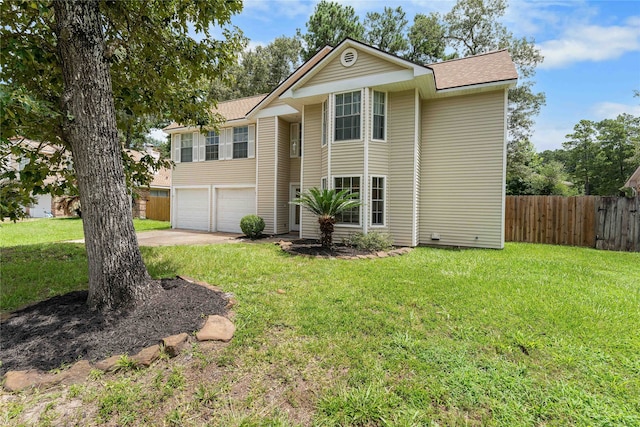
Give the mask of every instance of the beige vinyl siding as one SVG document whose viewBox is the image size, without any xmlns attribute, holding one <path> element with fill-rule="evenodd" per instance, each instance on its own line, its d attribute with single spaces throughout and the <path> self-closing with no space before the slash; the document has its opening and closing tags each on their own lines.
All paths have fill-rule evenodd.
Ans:
<svg viewBox="0 0 640 427">
<path fill-rule="evenodd" d="M 278 119 L 278 125 L 279 129 L 278 134 L 278 142 L 277 183 L 277 215 L 276 234 L 281 233 L 287 233 L 289 230 L 289 195 L 290 183 L 289 179 L 290 173 L 290 123 L 282 119 Z"/>
<path fill-rule="evenodd" d="M 350 78 L 348 79 L 369 75 L 404 70 L 405 68 L 365 52 L 361 50 L 357 49 L 358 53 L 358 57 L 356 63 L 350 67 L 344 67 L 341 63 L 341 52 L 328 64 L 308 81 L 304 86 L 310 86 Z"/>
<path fill-rule="evenodd" d="M 503 178 L 505 134 L 505 92 L 501 91 L 429 101 L 422 103 L 422 146 L 420 220 L 420 243 L 451 246 L 503 248 L 502 221 L 504 182 Z M 440 241 L 431 240 L 432 233 L 440 233 Z"/>
<path fill-rule="evenodd" d="M 265 220 L 265 233 L 271 233 L 274 229 L 274 216 L 275 154 L 275 134 L 276 130 L 275 125 L 276 121 L 276 117 L 259 118 L 257 128 L 258 132 L 256 150 L 258 161 L 258 175 L 256 193 L 257 191 L 257 214 Z"/>
<path fill-rule="evenodd" d="M 218 160 L 198 162 L 181 163 L 177 163 L 172 172 L 172 186 L 197 185 L 236 185 L 243 184 L 254 185 L 256 181 L 256 167 L 255 159 L 234 159 L 232 160 Z"/>
<path fill-rule="evenodd" d="M 320 187 L 321 172 L 321 159 L 322 155 L 321 142 L 321 116 L 322 104 L 306 105 L 304 110 L 303 139 L 303 173 L 302 192 L 314 187 Z M 301 211 L 301 229 L 303 238 L 319 238 L 319 232 L 317 218 L 313 215 L 303 208 Z"/>
<path fill-rule="evenodd" d="M 415 94 L 413 90 L 396 93 L 392 92 L 388 94 L 388 127 L 389 173 L 387 185 L 387 225 L 396 245 L 412 245 L 412 229 L 414 184 L 413 175 L 414 171 L 415 117 Z"/>
</svg>

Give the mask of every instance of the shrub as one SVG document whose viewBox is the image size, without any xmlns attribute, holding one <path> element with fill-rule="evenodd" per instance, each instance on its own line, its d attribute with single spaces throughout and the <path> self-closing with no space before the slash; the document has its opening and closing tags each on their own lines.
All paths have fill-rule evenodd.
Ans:
<svg viewBox="0 0 640 427">
<path fill-rule="evenodd" d="M 240 223 L 240 227 L 243 233 L 247 236 L 252 239 L 258 238 L 261 234 L 265 227 L 265 223 L 263 219 L 256 215 L 251 214 L 246 216 L 242 218 Z"/>
<path fill-rule="evenodd" d="M 393 241 L 391 237 L 388 233 L 384 233 L 373 231 L 366 234 L 360 232 L 352 234 L 343 239 L 343 243 L 348 246 L 357 248 L 357 249 L 365 251 L 379 251 L 392 249 Z"/>
</svg>

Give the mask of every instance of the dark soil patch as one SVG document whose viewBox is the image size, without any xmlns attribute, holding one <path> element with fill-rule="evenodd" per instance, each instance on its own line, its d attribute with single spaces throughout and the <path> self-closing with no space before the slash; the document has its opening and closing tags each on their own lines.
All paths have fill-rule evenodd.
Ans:
<svg viewBox="0 0 640 427">
<path fill-rule="evenodd" d="M 37 369 L 48 370 L 83 359 L 97 361 L 113 355 L 126 353 L 132 355 L 147 347 L 158 343 L 162 338 L 184 332 L 191 333 L 200 329 L 208 315 L 227 315 L 227 299 L 223 293 L 178 278 L 161 280 L 162 290 L 131 310 L 103 313 L 89 310 L 86 304 L 87 291 L 73 292 L 46 300 L 18 311 L 1 323 L 0 352 L 0 374 L 13 370 Z"/>
<path fill-rule="evenodd" d="M 360 250 L 354 247 L 347 246 L 342 244 L 336 244 L 329 249 L 322 247 L 318 241 L 309 239 L 300 239 L 298 240 L 293 240 L 290 246 L 285 249 L 288 252 L 293 254 L 300 255 L 323 257 L 352 257 L 360 255 L 368 255 L 372 252 Z"/>
</svg>

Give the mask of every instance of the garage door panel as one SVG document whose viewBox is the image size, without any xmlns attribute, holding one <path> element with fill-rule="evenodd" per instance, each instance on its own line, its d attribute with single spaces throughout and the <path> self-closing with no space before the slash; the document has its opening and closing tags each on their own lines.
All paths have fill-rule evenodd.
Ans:
<svg viewBox="0 0 640 427">
<path fill-rule="evenodd" d="M 255 201 L 255 188 L 247 188 L 245 189 L 217 189 L 217 230 L 227 232 L 241 232 L 240 225 L 240 220 L 245 216 L 251 214 L 255 214 L 256 210 Z"/>
<path fill-rule="evenodd" d="M 176 207 L 176 227 L 179 228 L 209 231 L 209 193 L 208 189 L 176 189 Z"/>
</svg>

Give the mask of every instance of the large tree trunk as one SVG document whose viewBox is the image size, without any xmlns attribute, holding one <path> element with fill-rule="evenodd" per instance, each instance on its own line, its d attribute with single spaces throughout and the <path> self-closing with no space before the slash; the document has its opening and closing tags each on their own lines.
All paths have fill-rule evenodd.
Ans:
<svg viewBox="0 0 640 427">
<path fill-rule="evenodd" d="M 62 99 L 63 123 L 63 136 L 71 146 L 80 195 L 83 223 L 89 270 L 89 293 L 88 304 L 95 309 L 114 309 L 129 306 L 142 299 L 160 286 L 149 277 L 138 246 L 133 224 L 131 208 L 127 193 L 120 146 L 118 140 L 109 64 L 105 55 L 105 44 L 101 24 L 98 1 L 84 0 L 55 0 L 54 5 L 59 58 L 63 76 L 64 92 Z"/>
</svg>

